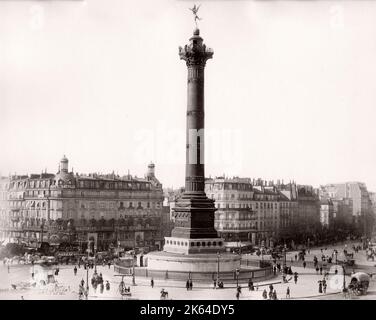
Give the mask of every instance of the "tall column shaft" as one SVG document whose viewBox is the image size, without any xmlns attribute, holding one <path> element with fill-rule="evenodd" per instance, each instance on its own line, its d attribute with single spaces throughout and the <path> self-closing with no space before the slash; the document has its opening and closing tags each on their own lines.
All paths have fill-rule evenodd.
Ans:
<svg viewBox="0 0 376 320">
<path fill-rule="evenodd" d="M 203 193 L 205 185 L 204 156 L 204 66 L 200 65 L 193 65 L 188 66 L 187 101 L 187 113 L 186 136 L 187 149 L 186 150 L 186 175 L 185 188 L 186 192 Z"/>
</svg>

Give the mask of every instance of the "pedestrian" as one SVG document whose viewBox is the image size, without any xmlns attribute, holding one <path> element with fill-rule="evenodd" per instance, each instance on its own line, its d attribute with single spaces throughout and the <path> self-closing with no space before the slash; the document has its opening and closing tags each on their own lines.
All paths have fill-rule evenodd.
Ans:
<svg viewBox="0 0 376 320">
<path fill-rule="evenodd" d="M 248 283 L 249 291 L 252 291 L 250 290 L 254 291 L 254 287 L 253 282 L 250 278 Z"/>
<path fill-rule="evenodd" d="M 75 277 L 77 274 L 77 267 L 75 265 L 74 272 Z"/>
<path fill-rule="evenodd" d="M 316 266 L 316 270 L 315 268 L 317 275 L 319 271 L 319 267 L 317 266 Z"/>
<path fill-rule="evenodd" d="M 319 288 L 318 289 L 319 293 L 320 293 L 324 292 L 322 290 L 322 281 L 319 281 Z"/>
<path fill-rule="evenodd" d="M 267 299 L 268 295 L 266 290 L 265 288 L 262 294 L 262 296 L 264 300 Z"/>
<path fill-rule="evenodd" d="M 322 275 L 323 268 L 320 266 L 319 271 L 320 269 L 320 275 Z"/>
<path fill-rule="evenodd" d="M 269 291 L 272 292 L 274 287 L 273 286 L 271 283 L 269 286 Z"/>
<path fill-rule="evenodd" d="M 213 289 L 216 289 L 217 283 L 217 281 L 215 280 L 213 280 Z"/>
<path fill-rule="evenodd" d="M 290 299 L 290 289 L 291 288 L 287 287 L 286 294 L 286 298 Z"/>
<path fill-rule="evenodd" d="M 108 267 L 110 270 L 111 262 L 112 261 L 109 261 L 108 263 Z"/>
<path fill-rule="evenodd" d="M 100 285 L 100 293 L 103 294 L 104 288 L 104 286 L 103 281 Z"/>
<path fill-rule="evenodd" d="M 296 285 L 297 283 L 298 277 L 297 273 L 295 276 L 294 274 L 294 281 Z"/>
<path fill-rule="evenodd" d="M 193 290 L 193 283 L 191 279 L 189 281 L 189 289 L 192 290 Z"/>
<path fill-rule="evenodd" d="M 269 300 L 272 300 L 273 296 L 273 291 L 270 291 L 268 295 L 269 296 Z"/>
<path fill-rule="evenodd" d="M 239 300 L 240 294 L 238 290 L 236 293 L 236 299 Z"/>
<path fill-rule="evenodd" d="M 297 255 L 295 253 L 295 261 L 297 261 Z"/>
<path fill-rule="evenodd" d="M 186 282 L 186 287 L 187 291 L 188 291 L 190 287 L 190 283 L 188 279 Z"/>
<path fill-rule="evenodd" d="M 306 268 L 306 263 L 307 262 L 303 261 L 303 268 Z"/>
<path fill-rule="evenodd" d="M 84 287 L 85 282 L 82 278 L 81 282 L 81 286 Z"/>
<path fill-rule="evenodd" d="M 278 300 L 277 297 L 277 295 L 276 290 L 274 290 L 272 295 L 272 299 L 274 300 Z"/>
<path fill-rule="evenodd" d="M 110 289 L 110 284 L 108 280 L 106 282 L 106 290 L 109 291 Z"/>
<path fill-rule="evenodd" d="M 151 282 L 151 286 L 153 289 L 154 285 L 154 279 L 152 277 Z"/>
</svg>

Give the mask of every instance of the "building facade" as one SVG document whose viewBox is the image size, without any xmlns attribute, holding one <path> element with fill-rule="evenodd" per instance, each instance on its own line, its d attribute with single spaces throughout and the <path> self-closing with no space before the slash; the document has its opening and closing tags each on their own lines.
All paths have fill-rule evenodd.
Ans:
<svg viewBox="0 0 376 320">
<path fill-rule="evenodd" d="M 98 251 L 106 250 L 112 246 L 120 245 L 126 247 L 160 247 L 162 243 L 161 229 L 163 200 L 162 186 L 155 176 L 155 164 L 149 164 L 147 173 L 144 179 L 139 178 L 128 175 L 121 177 L 113 173 L 105 175 L 95 173 L 86 175 L 74 173 L 68 170 L 68 159 L 64 156 L 60 163 L 58 172 L 54 174 L 45 173 L 1 178 L 0 185 L 1 189 L 0 216 L 0 239 L 12 242 L 24 243 L 30 246 L 37 246 L 42 243 L 47 243 L 51 245 L 58 245 L 62 243 L 73 243 L 85 251 L 89 237 L 94 241 Z"/>
<path fill-rule="evenodd" d="M 370 195 L 365 184 L 361 182 L 344 182 L 346 183 L 328 184 L 320 187 L 320 191 L 321 195 L 324 195 L 336 200 L 345 199 L 351 199 L 352 205 L 352 217 L 353 223 L 357 228 L 360 233 L 367 237 L 371 235 L 375 218 L 373 212 L 372 207 L 372 203 Z"/>
<path fill-rule="evenodd" d="M 237 241 L 250 242 L 255 245 L 261 245 L 272 246 L 275 242 L 279 240 L 281 231 L 287 230 L 293 223 L 297 210 L 297 203 L 296 198 L 291 195 L 291 188 L 280 184 L 276 185 L 272 182 L 268 183 L 260 179 L 256 180 L 247 178 L 230 178 L 218 177 L 213 179 L 206 179 L 206 192 L 208 196 L 214 200 L 217 208 L 215 215 L 215 226 L 220 236 L 229 242 Z"/>
<path fill-rule="evenodd" d="M 328 228 L 332 225 L 334 217 L 334 209 L 333 202 L 329 199 L 322 199 L 320 203 L 320 222 L 322 226 Z"/>
</svg>

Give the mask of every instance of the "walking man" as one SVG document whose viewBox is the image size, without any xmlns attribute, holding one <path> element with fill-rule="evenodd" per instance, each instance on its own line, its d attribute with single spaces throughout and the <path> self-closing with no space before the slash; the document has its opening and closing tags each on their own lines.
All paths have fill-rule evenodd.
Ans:
<svg viewBox="0 0 376 320">
<path fill-rule="evenodd" d="M 291 288 L 287 287 L 286 294 L 286 300 L 287 298 L 290 299 L 290 289 Z"/>
<path fill-rule="evenodd" d="M 186 287 L 187 291 L 188 291 L 190 287 L 190 283 L 188 279 L 186 282 Z"/>
<path fill-rule="evenodd" d="M 151 282 L 151 286 L 153 289 L 154 285 L 154 279 L 152 277 Z"/>
<path fill-rule="evenodd" d="M 306 263 L 307 262 L 303 261 L 303 268 L 306 268 Z"/>
<path fill-rule="evenodd" d="M 296 271 L 294 275 L 294 281 L 296 285 L 297 283 L 298 278 L 298 274 Z"/>
<path fill-rule="evenodd" d="M 77 267 L 75 265 L 74 270 L 74 274 L 76 277 L 77 273 Z"/>
</svg>

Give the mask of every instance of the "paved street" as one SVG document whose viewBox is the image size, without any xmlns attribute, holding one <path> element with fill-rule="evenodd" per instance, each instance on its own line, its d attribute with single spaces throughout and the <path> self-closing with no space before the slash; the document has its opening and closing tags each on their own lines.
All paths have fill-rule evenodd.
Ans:
<svg viewBox="0 0 376 320">
<path fill-rule="evenodd" d="M 262 290 L 270 291 L 268 287 L 271 282 L 276 290 L 278 299 L 286 299 L 286 290 L 289 286 L 291 299 L 343 299 L 341 291 L 342 287 L 343 275 L 333 278 L 334 274 L 329 275 L 327 290 L 327 294 L 319 294 L 318 289 L 318 281 L 323 279 L 323 275 L 317 274 L 313 267 L 302 268 L 302 261 L 294 262 L 295 252 L 289 252 L 287 256 L 287 264 L 291 266 L 291 258 L 293 259 L 292 272 L 298 272 L 299 276 L 297 284 L 293 284 L 293 279 L 288 283 L 282 284 L 280 274 L 270 280 L 255 283 L 255 291 L 248 290 L 246 281 L 242 283 L 242 289 L 241 300 L 262 300 Z M 39 289 L 35 288 L 23 290 L 13 290 L 10 285 L 31 279 L 31 267 L 26 265 L 11 265 L 9 274 L 6 266 L 0 265 L 0 299 L 21 299 L 21 295 L 25 299 L 78 299 L 78 285 L 82 278 L 86 281 L 86 271 L 82 266 L 74 277 L 73 266 L 60 265 L 60 272 L 56 279 L 63 289 L 58 290 L 60 294 L 54 293 L 52 284 L 50 289 Z M 163 287 L 169 294 L 169 299 L 177 299 L 220 300 L 235 299 L 235 283 L 231 286 L 225 283 L 225 288 L 214 290 L 211 283 L 193 282 L 193 291 L 187 291 L 183 281 L 162 280 L 156 279 L 154 288 L 150 288 L 150 279 L 144 278 L 136 278 L 136 286 L 132 286 L 132 281 L 131 277 L 125 277 L 126 286 L 131 286 L 132 299 L 160 299 L 160 292 Z M 98 273 L 102 273 L 104 280 L 110 281 L 111 289 L 101 294 L 98 287 L 96 293 L 90 284 L 89 299 L 122 299 L 117 289 L 122 277 L 115 276 L 113 267 L 103 266 L 97 266 Z M 362 251 L 354 255 L 358 265 L 366 266 L 368 273 L 376 272 L 375 262 L 365 260 L 365 252 Z M 376 282 L 374 277 L 371 281 L 368 295 L 354 298 L 359 299 L 376 299 Z M 313 260 L 313 256 L 321 257 L 321 250 L 317 248 L 311 250 L 310 254 L 305 257 L 308 262 Z M 332 249 L 343 250 L 344 244 L 328 247 L 324 254 L 331 254 Z M 89 283 L 93 273 L 93 269 L 89 269 Z M 258 256 L 247 256 L 251 259 L 256 259 Z M 269 255 L 264 257 L 265 261 L 270 259 Z M 346 275 L 346 282 L 349 282 L 350 277 Z M 352 251 L 350 242 L 347 248 Z"/>
</svg>

